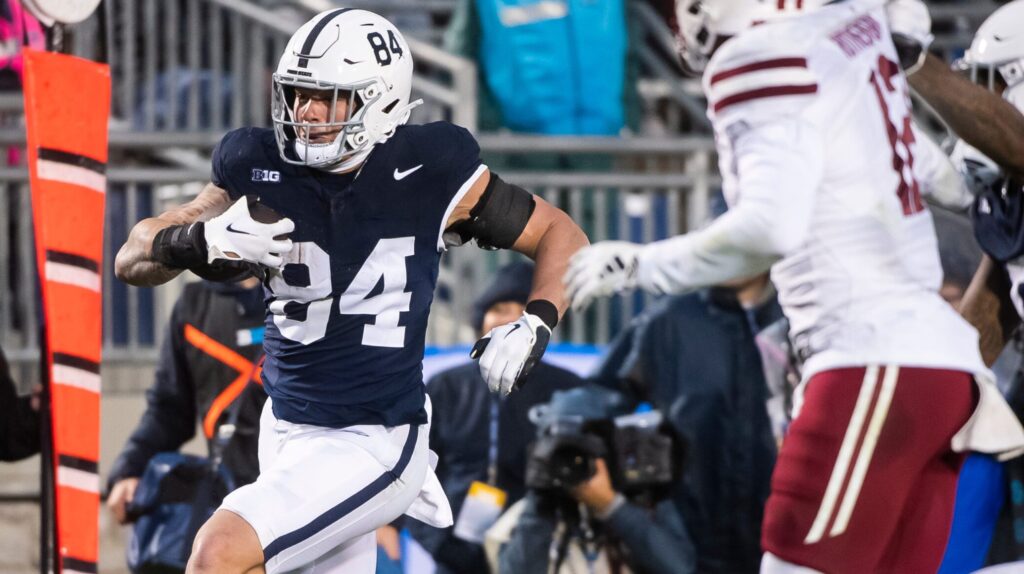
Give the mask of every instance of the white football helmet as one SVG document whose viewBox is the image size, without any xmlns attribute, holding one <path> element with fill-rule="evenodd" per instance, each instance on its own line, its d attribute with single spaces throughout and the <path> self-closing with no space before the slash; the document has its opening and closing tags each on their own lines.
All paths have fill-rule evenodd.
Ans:
<svg viewBox="0 0 1024 574">
<path fill-rule="evenodd" d="M 994 11 L 980 26 L 969 49 L 956 65 L 961 69 L 969 71 L 972 81 L 985 85 L 991 89 L 1004 88 L 1003 97 L 1024 112 L 1024 27 L 1024 0 L 1015 0 Z"/>
<path fill-rule="evenodd" d="M 409 102 L 413 73 L 413 58 L 408 45 L 401 33 L 385 18 L 366 10 L 342 8 L 322 12 L 301 26 L 290 39 L 273 76 L 272 117 L 280 155 L 286 162 L 332 171 L 348 171 L 362 163 L 375 145 L 387 140 L 399 126 L 408 121 L 412 109 L 423 101 Z M 305 123 L 295 116 L 295 89 L 328 91 L 333 94 L 328 118 L 323 123 Z M 338 130 L 333 141 L 322 143 L 311 142 L 310 132 Z M 336 110 L 339 99 L 348 103 L 344 117 L 338 117 Z"/>
<path fill-rule="evenodd" d="M 724 39 L 737 34 L 757 23 L 812 11 L 828 4 L 829 0 L 675 0 L 676 43 L 684 65 L 690 73 L 696 74 L 703 71 L 713 52 Z"/>
<path fill-rule="evenodd" d="M 1014 0 L 995 11 L 980 26 L 968 51 L 954 64 L 955 68 L 969 72 L 973 82 L 987 86 L 992 92 L 1002 88 L 1002 97 L 1024 113 L 1024 36 L 1021 32 L 1021 26 L 1024 21 L 1024 0 Z M 975 194 L 1000 187 L 1004 179 L 1003 170 L 992 160 L 962 140 L 957 140 L 951 155 L 954 165 L 964 178 L 969 189 Z"/>
</svg>

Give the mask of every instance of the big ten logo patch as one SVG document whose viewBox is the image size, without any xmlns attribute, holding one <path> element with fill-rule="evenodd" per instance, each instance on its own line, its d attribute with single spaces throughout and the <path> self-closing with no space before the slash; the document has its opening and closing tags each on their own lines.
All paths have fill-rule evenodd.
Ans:
<svg viewBox="0 0 1024 574">
<path fill-rule="evenodd" d="M 277 171 L 254 168 L 252 170 L 252 182 L 271 182 L 276 183 L 280 181 L 280 172 Z"/>
</svg>

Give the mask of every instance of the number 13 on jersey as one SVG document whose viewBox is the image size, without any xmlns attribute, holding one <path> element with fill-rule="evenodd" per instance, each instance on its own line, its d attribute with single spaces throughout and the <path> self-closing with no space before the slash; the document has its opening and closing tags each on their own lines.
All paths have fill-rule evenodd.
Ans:
<svg viewBox="0 0 1024 574">
<path fill-rule="evenodd" d="M 414 254 L 415 237 L 380 239 L 347 288 L 338 299 L 339 313 L 345 315 L 371 315 L 375 319 L 363 327 L 362 344 L 367 346 L 401 348 L 404 344 L 405 327 L 399 325 L 400 313 L 409 311 L 413 293 L 405 291 L 407 279 L 406 259 Z M 284 337 L 307 345 L 326 336 L 333 301 L 329 255 L 314 242 L 298 242 L 286 258 L 283 272 L 273 277 L 270 282 L 273 299 L 269 307 L 276 325 Z M 378 293 L 373 294 L 382 279 L 384 288 Z"/>
</svg>

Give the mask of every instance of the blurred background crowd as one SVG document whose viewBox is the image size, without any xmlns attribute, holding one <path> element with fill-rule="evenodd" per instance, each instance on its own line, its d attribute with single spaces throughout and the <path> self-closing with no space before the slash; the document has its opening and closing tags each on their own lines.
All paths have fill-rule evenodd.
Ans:
<svg viewBox="0 0 1024 574">
<path fill-rule="evenodd" d="M 458 572 L 544 572 L 552 554 L 568 568 L 630 568 L 636 572 L 756 572 L 761 515 L 777 444 L 785 430 L 792 383 L 800 378 L 772 288 L 765 277 L 661 301 L 639 293 L 600 302 L 581 315 L 570 315 L 556 332 L 549 363 L 534 371 L 524 389 L 504 401 L 489 395 L 474 366 L 459 365 L 473 339 L 523 310 L 531 268 L 510 252 L 450 251 L 443 261 L 428 334 L 428 389 L 435 409 L 431 445 L 440 456 L 438 472 L 460 520 L 444 532 L 409 521 L 380 531 L 381 571 Z M 228 128 L 270 124 L 270 76 L 285 43 L 300 23 L 341 0 L 104 0 L 92 19 L 55 35 L 12 0 L 0 0 L 0 143 L 6 150 L 0 172 L 0 338 L 3 402 L 15 405 L 14 392 L 29 396 L 38 377 L 38 331 L 18 55 L 21 46 L 56 41 L 67 52 L 110 64 L 113 78 L 104 274 L 103 441 L 101 466 L 110 512 L 104 512 L 100 572 L 125 572 L 132 523 L 148 512 L 138 483 L 155 454 L 177 450 L 222 458 L 232 477 L 220 489 L 255 478 L 254 437 L 263 396 L 257 380 L 263 308 L 258 284 L 214 285 L 185 277 L 157 289 L 131 288 L 112 277 L 113 256 L 135 221 L 192 197 L 209 178 L 209 153 Z M 591 238 L 652 242 L 699 227 L 723 210 L 714 147 L 699 81 L 683 76 L 661 4 L 644 0 L 350 0 L 343 5 L 370 9 L 390 19 L 409 38 L 416 64 L 413 95 L 424 100 L 412 123 L 445 119 L 469 128 L 480 140 L 485 164 L 568 212 Z M 38 458 L 0 466 L 0 572 L 30 572 L 38 570 Z M 1002 3 L 989 0 L 929 1 L 935 38 L 930 50 L 951 62 L 964 53 L 980 23 Z M 981 258 L 965 216 L 936 209 L 947 301 L 957 303 Z M 32 434 L 0 417 L 2 457 L 16 460 L 28 454 L 14 437 Z M 1021 370 L 1016 340 L 995 366 L 1007 389 Z M 915 106 L 918 124 L 939 143 L 949 134 L 924 104 Z M 1009 558 L 1021 549 L 1009 543 L 997 548 Z M 31 397 L 16 405 L 31 417 Z M 145 549 L 131 548 L 135 560 L 145 560 Z"/>
</svg>

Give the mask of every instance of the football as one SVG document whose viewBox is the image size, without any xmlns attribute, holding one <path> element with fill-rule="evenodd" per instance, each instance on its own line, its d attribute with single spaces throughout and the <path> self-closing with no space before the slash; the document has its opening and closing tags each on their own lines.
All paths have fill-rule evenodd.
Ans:
<svg viewBox="0 0 1024 574">
<path fill-rule="evenodd" d="M 258 197 L 248 196 L 247 200 L 248 204 L 248 208 L 251 216 L 255 221 L 262 223 L 274 223 L 282 219 L 281 215 L 273 209 L 260 202 Z M 287 239 L 288 234 L 282 234 L 274 237 L 278 240 Z"/>
</svg>

